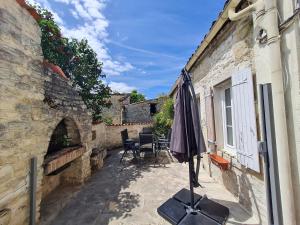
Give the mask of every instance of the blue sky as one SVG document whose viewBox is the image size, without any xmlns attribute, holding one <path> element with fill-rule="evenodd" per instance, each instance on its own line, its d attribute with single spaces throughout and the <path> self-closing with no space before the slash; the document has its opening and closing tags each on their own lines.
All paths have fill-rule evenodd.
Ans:
<svg viewBox="0 0 300 225">
<path fill-rule="evenodd" d="M 30 2 L 36 2 L 52 11 L 65 36 L 79 38 L 86 38 L 97 53 L 99 58 L 104 64 L 104 72 L 107 76 L 106 81 L 114 91 L 123 92 L 128 92 L 135 89 L 145 94 L 147 98 L 153 98 L 162 93 L 168 93 L 174 82 L 187 61 L 209 29 L 212 21 L 216 19 L 224 4 L 224 0 L 118 0 L 30 0 Z"/>
</svg>

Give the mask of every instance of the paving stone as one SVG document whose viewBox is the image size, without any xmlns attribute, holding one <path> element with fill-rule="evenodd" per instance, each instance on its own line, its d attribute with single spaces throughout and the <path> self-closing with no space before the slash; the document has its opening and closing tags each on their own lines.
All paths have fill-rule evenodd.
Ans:
<svg viewBox="0 0 300 225">
<path fill-rule="evenodd" d="M 124 163 L 120 164 L 119 161 L 122 152 L 116 150 L 110 152 L 111 156 L 105 161 L 103 168 L 95 173 L 91 178 L 73 197 L 54 219 L 48 224 L 55 225 L 113 225 L 165 225 L 169 224 L 157 214 L 156 209 L 165 201 L 182 188 L 188 188 L 188 165 L 171 162 L 164 165 L 159 162 L 154 166 L 152 159 L 148 161 L 141 159 L 137 165 L 132 163 L 130 156 L 126 158 Z M 227 224 L 237 225 L 242 224 L 259 224 L 255 217 L 248 215 L 233 196 L 220 184 L 213 180 L 202 170 L 199 177 L 203 187 L 194 190 L 201 195 L 205 194 L 210 198 L 230 208 L 231 215 Z M 42 222 L 41 225 L 47 225 Z M 56 201 L 52 199 L 51 202 Z M 56 206 L 51 205 L 52 208 Z"/>
</svg>

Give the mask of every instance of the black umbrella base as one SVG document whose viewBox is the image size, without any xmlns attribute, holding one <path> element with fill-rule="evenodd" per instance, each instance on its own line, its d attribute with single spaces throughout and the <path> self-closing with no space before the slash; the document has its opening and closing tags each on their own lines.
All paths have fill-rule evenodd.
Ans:
<svg viewBox="0 0 300 225">
<path fill-rule="evenodd" d="M 157 210 L 158 214 L 173 225 L 224 225 L 229 215 L 229 209 L 222 205 L 209 199 L 205 196 L 201 196 L 197 194 L 194 194 L 195 209 L 190 208 L 190 191 L 186 189 L 182 189 L 171 198 L 161 205 Z"/>
</svg>

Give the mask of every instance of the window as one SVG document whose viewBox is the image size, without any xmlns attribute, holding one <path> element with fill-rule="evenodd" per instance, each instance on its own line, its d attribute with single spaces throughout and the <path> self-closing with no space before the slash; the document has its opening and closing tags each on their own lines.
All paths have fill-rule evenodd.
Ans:
<svg viewBox="0 0 300 225">
<path fill-rule="evenodd" d="M 155 103 L 150 103 L 150 112 L 151 116 L 152 116 L 157 113 L 157 104 Z"/>
<path fill-rule="evenodd" d="M 236 158 L 238 162 L 248 168 L 258 172 L 260 171 L 259 154 L 257 146 L 257 122 L 255 104 L 255 100 L 253 78 L 251 68 L 244 68 L 232 74 L 231 80 L 227 80 L 219 84 L 214 87 L 213 103 L 213 114 L 210 105 L 210 99 L 206 97 L 206 115 L 207 121 L 212 116 L 214 122 L 216 142 L 218 150 L 223 150 Z"/>
<path fill-rule="evenodd" d="M 231 150 L 234 150 L 234 136 L 233 123 L 232 97 L 232 92 L 230 87 L 228 87 L 224 89 L 223 95 L 222 108 L 223 113 L 222 114 L 223 120 L 223 124 L 224 144 L 224 148 L 232 153 L 235 153 Z"/>
</svg>

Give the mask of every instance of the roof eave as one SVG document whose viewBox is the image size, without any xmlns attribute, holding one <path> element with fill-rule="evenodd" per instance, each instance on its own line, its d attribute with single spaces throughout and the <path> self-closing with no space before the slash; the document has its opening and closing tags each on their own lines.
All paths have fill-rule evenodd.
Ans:
<svg viewBox="0 0 300 225">
<path fill-rule="evenodd" d="M 229 18 L 228 17 L 228 10 L 231 6 L 233 3 L 233 1 L 232 0 L 228 0 L 230 1 L 226 2 L 223 10 L 220 14 L 217 20 L 213 25 L 210 30 L 196 50 L 187 63 L 185 67 L 186 70 L 190 72 L 191 69 L 208 46 L 222 28 Z"/>
</svg>

